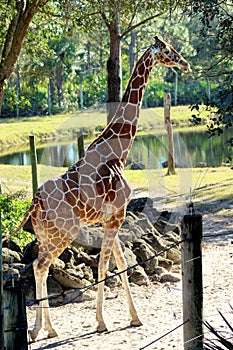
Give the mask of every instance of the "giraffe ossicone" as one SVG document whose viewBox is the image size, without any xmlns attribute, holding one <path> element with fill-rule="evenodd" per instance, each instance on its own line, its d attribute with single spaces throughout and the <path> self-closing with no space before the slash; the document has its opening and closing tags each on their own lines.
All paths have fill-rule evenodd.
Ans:
<svg viewBox="0 0 233 350">
<path fill-rule="evenodd" d="M 45 182 L 37 191 L 27 212 L 21 224 L 14 234 L 30 220 L 37 238 L 39 249 L 38 258 L 34 261 L 33 266 L 36 284 L 36 298 L 40 301 L 36 313 L 36 319 L 34 327 L 30 332 L 33 342 L 37 337 L 42 325 L 42 315 L 44 319 L 44 326 L 48 332 L 49 338 L 57 335 L 52 325 L 47 297 L 47 288 L 46 283 L 49 266 L 79 234 L 81 225 L 90 225 L 98 222 L 102 224 L 104 232 L 101 249 L 98 272 L 98 278 L 101 282 L 106 276 L 111 252 L 113 252 L 119 272 L 125 270 L 127 266 L 118 236 L 118 231 L 125 218 L 126 208 L 131 196 L 131 188 L 124 175 L 124 167 L 136 134 L 142 100 L 151 69 L 158 64 L 169 67 L 178 67 L 186 71 L 191 71 L 188 63 L 174 48 L 155 36 L 155 43 L 146 50 L 138 61 L 135 66 L 120 104 L 114 117 L 99 136 L 91 143 L 83 157 L 63 174 Z M 132 327 L 141 325 L 131 294 L 126 271 L 121 276 L 128 303 Z M 103 316 L 104 281 L 98 285 L 96 318 L 98 323 L 97 329 L 100 333 L 107 330 Z"/>
</svg>

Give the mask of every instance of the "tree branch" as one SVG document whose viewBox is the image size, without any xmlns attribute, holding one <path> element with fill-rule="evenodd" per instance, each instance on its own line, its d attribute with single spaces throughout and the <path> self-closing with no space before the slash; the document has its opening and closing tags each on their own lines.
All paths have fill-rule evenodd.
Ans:
<svg viewBox="0 0 233 350">
<path fill-rule="evenodd" d="M 134 25 L 129 27 L 121 34 L 120 39 L 120 40 L 124 37 L 130 32 L 135 29 L 151 20 L 158 17 L 162 15 L 164 13 L 159 13 L 157 14 L 147 18 L 146 19 L 141 21 Z"/>
<path fill-rule="evenodd" d="M 110 29 L 110 23 L 108 22 L 106 14 L 104 12 L 100 11 L 101 16 L 108 29 Z"/>
</svg>

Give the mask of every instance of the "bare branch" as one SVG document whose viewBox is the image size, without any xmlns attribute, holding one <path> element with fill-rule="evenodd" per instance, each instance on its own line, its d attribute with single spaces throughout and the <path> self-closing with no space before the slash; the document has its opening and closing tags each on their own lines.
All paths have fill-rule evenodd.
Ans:
<svg viewBox="0 0 233 350">
<path fill-rule="evenodd" d="M 162 15 L 164 13 L 158 13 L 158 14 L 151 16 L 132 26 L 127 28 L 121 35 L 120 38 L 121 39 L 127 35 L 128 33 L 144 24 L 153 19 L 158 17 Z"/>
</svg>

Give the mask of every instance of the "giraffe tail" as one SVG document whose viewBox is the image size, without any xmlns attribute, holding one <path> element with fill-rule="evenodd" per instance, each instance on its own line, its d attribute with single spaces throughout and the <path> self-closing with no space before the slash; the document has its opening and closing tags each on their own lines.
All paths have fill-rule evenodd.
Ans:
<svg viewBox="0 0 233 350">
<path fill-rule="evenodd" d="M 28 221 L 30 219 L 33 206 L 32 204 L 30 207 L 25 214 L 25 215 L 22 221 L 18 227 L 12 232 L 11 231 L 10 235 L 6 236 L 3 238 L 2 237 L 2 242 L 9 240 L 9 239 L 20 231 Z"/>
</svg>

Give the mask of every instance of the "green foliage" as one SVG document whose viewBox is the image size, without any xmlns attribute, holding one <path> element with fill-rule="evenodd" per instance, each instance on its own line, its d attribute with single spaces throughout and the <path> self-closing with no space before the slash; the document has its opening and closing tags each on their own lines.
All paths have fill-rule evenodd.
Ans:
<svg viewBox="0 0 233 350">
<path fill-rule="evenodd" d="M 26 198 L 26 195 L 24 191 L 19 191 L 12 194 L 0 194 L 0 204 L 1 220 L 2 230 L 3 236 L 7 236 L 19 226 L 30 204 L 30 200 Z M 21 249 L 25 247 L 27 243 L 29 243 L 32 239 L 32 235 L 27 232 L 20 230 L 16 235 L 12 236 L 12 240 L 21 247 Z"/>
<path fill-rule="evenodd" d="M 193 10 L 200 20 L 201 25 L 197 26 L 196 29 L 199 34 L 199 41 L 196 41 L 197 53 L 196 57 L 199 61 L 205 60 L 205 64 L 200 72 L 202 76 L 206 78 L 209 83 L 214 82 L 214 86 L 209 85 L 209 92 L 198 97 L 192 106 L 192 110 L 196 109 L 197 113 L 193 115 L 194 123 L 201 121 L 202 115 L 201 116 L 199 105 L 204 103 L 209 114 L 208 133 L 210 137 L 221 134 L 227 129 L 232 128 L 233 124 L 233 77 L 232 70 L 233 46 L 232 42 L 233 30 L 233 14 L 232 7 L 229 2 L 225 1 L 219 2 L 215 0 L 199 0 L 193 2 Z M 232 150 L 229 149 L 232 145 L 232 138 L 228 142 L 228 160 L 232 161 Z"/>
<path fill-rule="evenodd" d="M 54 114 L 77 110 L 81 107 L 81 97 L 85 108 L 107 101 L 107 80 L 106 63 L 109 56 L 109 25 L 112 18 L 119 12 L 120 28 L 123 38 L 121 43 L 122 59 L 122 83 L 124 92 L 129 76 L 130 34 L 127 30 L 134 26 L 137 38 L 133 51 L 136 60 L 141 55 L 141 51 L 153 42 L 153 36 L 157 34 L 174 44 L 175 48 L 189 61 L 193 70 L 193 74 L 183 75 L 178 71 L 178 87 L 177 104 L 189 104 L 204 103 L 208 106 L 211 98 L 211 106 L 217 106 L 218 110 L 216 122 L 230 127 L 232 122 L 232 115 L 226 111 L 226 107 L 232 110 L 232 92 L 228 93 L 232 85 L 232 38 L 233 32 L 232 9 L 226 1 L 219 2 L 215 0 L 202 0 L 187 2 L 179 1 L 179 8 L 183 11 L 175 11 L 177 1 L 161 1 L 155 5 L 154 1 L 138 1 L 130 2 L 110 0 L 102 2 L 92 0 L 88 1 L 72 2 L 72 6 L 63 1 L 48 2 L 35 14 L 24 42 L 24 46 L 18 61 L 17 69 L 8 83 L 1 117 L 13 117 L 19 110 L 19 116 L 43 115 L 50 113 Z M 151 74 L 147 88 L 144 104 L 151 107 L 163 105 L 163 96 L 165 91 L 170 91 L 174 103 L 175 74 L 171 70 L 163 69 L 156 69 L 156 75 Z M 12 11 L 6 16 L 8 3 L 4 0 L 0 6 L 0 12 L 3 16 L 1 21 L 4 25 L 13 16 Z M 137 28 L 137 24 L 153 15 L 157 17 Z M 0 31 L 3 40 L 6 29 L 3 25 Z M 51 105 L 49 109 L 49 92 Z"/>
<path fill-rule="evenodd" d="M 219 311 L 218 312 L 224 322 L 222 323 L 224 327 L 227 327 L 227 330 L 221 331 L 210 324 L 209 322 L 205 321 L 204 324 L 209 331 L 215 337 L 212 339 L 208 339 L 206 340 L 204 345 L 206 350 L 228 350 L 226 349 L 232 350 L 233 348 L 232 335 L 233 337 L 233 327 L 231 324 L 223 314 Z M 230 304 L 231 309 L 233 310 L 233 309 Z"/>
</svg>

